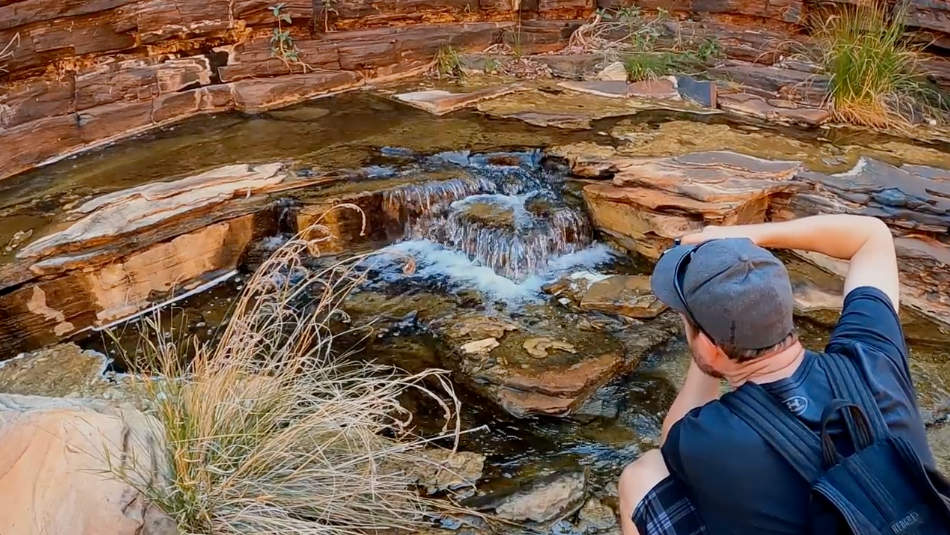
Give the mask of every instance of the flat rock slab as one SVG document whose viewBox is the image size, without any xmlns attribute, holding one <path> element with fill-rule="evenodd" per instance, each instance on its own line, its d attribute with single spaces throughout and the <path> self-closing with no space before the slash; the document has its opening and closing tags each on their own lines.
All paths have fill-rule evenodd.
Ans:
<svg viewBox="0 0 950 535">
<path fill-rule="evenodd" d="M 520 91 L 529 89 L 518 84 L 511 84 L 503 86 L 492 87 L 465 93 L 455 93 L 439 89 L 427 90 L 396 94 L 394 98 L 402 102 L 437 115 L 442 115 L 465 108 L 473 106 L 480 102 Z"/>
<path fill-rule="evenodd" d="M 639 98 L 657 100 L 670 100 L 675 101 L 682 100 L 677 89 L 676 79 L 672 77 L 665 77 L 660 79 L 630 82 L 623 80 L 568 81 L 559 83 L 560 87 L 574 91 L 610 98 Z"/>
<path fill-rule="evenodd" d="M 40 238 L 22 249 L 17 257 L 37 259 L 63 252 L 73 253 L 156 226 L 198 210 L 241 196 L 249 196 L 277 185 L 285 179 L 282 163 L 274 163 L 254 166 L 244 164 L 230 165 L 176 181 L 151 183 L 101 196 L 82 204 L 75 211 L 81 218 L 62 231 Z"/>
<path fill-rule="evenodd" d="M 809 86 L 824 88 L 827 83 L 827 77 L 807 71 L 761 64 L 737 60 L 725 60 L 709 70 L 711 75 L 725 78 L 734 82 L 771 92 L 776 93 L 787 87 L 794 86 L 800 87 Z"/>
<path fill-rule="evenodd" d="M 810 126 L 818 126 L 828 121 L 831 117 L 830 112 L 824 109 L 808 107 L 800 107 L 792 102 L 775 99 L 766 99 L 760 96 L 746 93 L 718 95 L 719 107 L 723 110 L 739 114 L 751 116 L 772 122 Z"/>
<path fill-rule="evenodd" d="M 533 125 L 542 126 L 550 126 L 567 129 L 589 129 L 593 121 L 607 118 L 634 115 L 645 110 L 668 110 L 704 114 L 721 112 L 717 110 L 705 110 L 683 102 L 657 101 L 627 97 L 619 98 L 619 95 L 609 95 L 612 90 L 620 91 L 620 83 L 626 89 L 626 82 L 575 82 L 582 84 L 608 84 L 604 86 L 598 86 L 605 94 L 599 95 L 590 91 L 575 91 L 565 87 L 544 88 L 537 90 L 521 92 L 482 102 L 476 106 L 479 111 L 493 117 L 518 119 Z"/>
</svg>

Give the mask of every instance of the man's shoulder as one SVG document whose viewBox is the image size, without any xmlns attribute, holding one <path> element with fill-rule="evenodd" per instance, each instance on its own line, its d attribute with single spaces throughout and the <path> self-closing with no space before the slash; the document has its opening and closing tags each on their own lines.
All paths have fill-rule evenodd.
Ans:
<svg viewBox="0 0 950 535">
<path fill-rule="evenodd" d="M 684 454 L 693 456 L 705 453 L 716 455 L 721 452 L 731 455 L 747 447 L 759 447 L 764 444 L 755 431 L 729 409 L 725 404 L 718 400 L 714 400 L 700 407 L 693 409 L 674 425 L 670 435 L 675 435 L 679 451 Z M 717 444 L 711 449 L 710 444 Z"/>
</svg>

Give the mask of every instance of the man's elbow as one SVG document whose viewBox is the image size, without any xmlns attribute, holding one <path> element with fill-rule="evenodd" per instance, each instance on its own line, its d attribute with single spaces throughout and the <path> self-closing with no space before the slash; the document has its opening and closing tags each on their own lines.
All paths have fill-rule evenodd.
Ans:
<svg viewBox="0 0 950 535">
<path fill-rule="evenodd" d="M 876 236 L 888 239 L 893 241 L 893 237 L 889 226 L 884 221 L 876 217 L 868 216 L 859 216 L 865 220 L 871 232 Z"/>
</svg>

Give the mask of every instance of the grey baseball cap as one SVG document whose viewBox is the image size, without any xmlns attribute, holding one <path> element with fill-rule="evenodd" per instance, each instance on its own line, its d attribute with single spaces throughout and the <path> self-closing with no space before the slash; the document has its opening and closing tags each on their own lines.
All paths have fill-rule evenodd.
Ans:
<svg viewBox="0 0 950 535">
<path fill-rule="evenodd" d="M 651 280 L 652 291 L 660 300 L 675 310 L 693 318 L 712 340 L 722 346 L 748 350 L 768 348 L 780 342 L 794 330 L 792 289 L 787 270 L 781 261 L 767 250 L 756 245 L 748 238 L 727 238 L 708 241 L 698 245 L 678 245 L 666 251 L 657 262 Z M 676 276 L 678 278 L 685 304 L 676 289 Z"/>
</svg>

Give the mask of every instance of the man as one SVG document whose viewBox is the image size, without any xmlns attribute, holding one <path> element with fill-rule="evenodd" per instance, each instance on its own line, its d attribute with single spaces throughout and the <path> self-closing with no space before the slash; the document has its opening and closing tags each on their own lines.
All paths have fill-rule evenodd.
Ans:
<svg viewBox="0 0 950 535">
<path fill-rule="evenodd" d="M 908 440 L 923 463 L 932 468 L 934 464 L 917 408 L 907 360 L 907 351 L 898 317 L 899 291 L 897 263 L 892 236 L 887 226 L 875 218 L 845 215 L 823 215 L 785 222 L 727 227 L 709 227 L 683 240 L 658 260 L 651 283 L 657 297 L 682 315 L 692 360 L 682 388 L 662 425 L 661 449 L 648 452 L 626 468 L 618 481 L 623 535 L 694 534 L 800 534 L 809 532 L 810 486 L 763 438 L 719 401 L 722 378 L 734 389 L 748 381 L 759 384 L 813 430 L 818 430 L 824 409 L 833 399 L 830 382 L 819 359 L 850 358 L 870 388 L 891 433 Z M 793 327 L 793 298 L 788 275 L 782 263 L 762 247 L 814 251 L 851 262 L 844 284 L 845 299 L 841 317 L 822 356 L 802 348 Z M 832 421 L 832 434 L 842 434 L 841 418 Z"/>
</svg>

